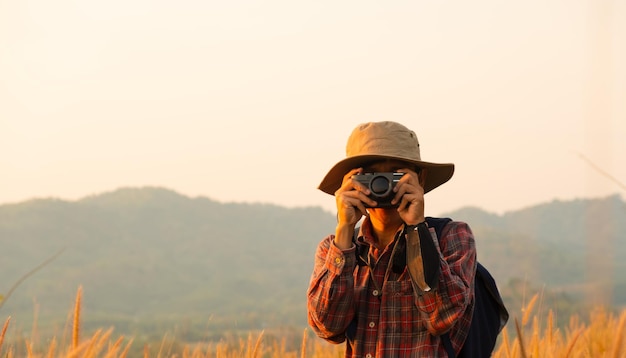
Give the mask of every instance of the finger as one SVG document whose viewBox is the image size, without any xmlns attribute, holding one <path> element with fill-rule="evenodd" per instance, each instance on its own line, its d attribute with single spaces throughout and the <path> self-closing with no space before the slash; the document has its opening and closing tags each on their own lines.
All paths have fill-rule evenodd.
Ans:
<svg viewBox="0 0 626 358">
<path fill-rule="evenodd" d="M 350 190 L 339 189 L 335 194 L 337 201 L 337 205 L 349 210 L 359 210 L 361 215 L 365 215 L 366 211 L 366 205 L 373 207 L 377 205 L 377 202 L 369 197 L 362 191 L 350 188 Z"/>
<path fill-rule="evenodd" d="M 423 201 L 419 201 L 419 199 L 415 198 L 411 199 L 407 198 L 402 200 L 401 204 L 398 207 L 398 211 L 401 216 L 405 222 L 417 223 L 418 222 L 423 221 L 422 217 L 424 216 L 424 210 Z"/>
<path fill-rule="evenodd" d="M 392 205 L 396 205 L 396 204 L 401 202 L 405 196 L 412 194 L 419 190 L 416 187 L 410 183 L 404 183 L 398 183 L 394 188 L 395 195 L 391 202 Z"/>
<path fill-rule="evenodd" d="M 398 203 L 404 204 L 406 202 L 413 202 L 418 203 L 423 200 L 424 196 L 424 192 L 421 186 L 405 183 L 399 187 L 397 192 L 392 200 L 392 204 L 395 205 Z"/>
<path fill-rule="evenodd" d="M 363 172 L 363 168 L 354 168 L 344 175 L 343 179 L 343 183 L 347 182 L 348 181 L 355 175 L 359 174 Z"/>
<path fill-rule="evenodd" d="M 350 182 L 353 188 L 358 191 L 362 192 L 366 195 L 370 195 L 370 189 L 363 183 L 357 179 L 357 176 L 362 173 L 362 170 L 360 170 L 350 177 Z"/>
<path fill-rule="evenodd" d="M 356 224 L 362 215 L 350 202 L 349 200 L 337 199 L 338 221 L 341 222 L 351 224 Z"/>
<path fill-rule="evenodd" d="M 355 199 L 352 202 L 355 207 L 358 207 L 359 205 L 365 205 L 365 204 L 371 207 L 377 206 L 377 202 L 368 196 L 367 194 L 369 194 L 369 190 L 365 189 L 368 191 L 366 192 L 359 190 L 355 190 L 348 192 L 345 193 L 346 196 Z"/>
<path fill-rule="evenodd" d="M 403 196 L 410 194 L 415 195 L 419 197 L 423 197 L 423 188 L 418 174 L 410 169 L 405 168 L 398 171 L 406 173 L 401 177 L 399 181 L 394 188 L 395 195 L 393 201 L 392 199 L 392 204 L 399 203 Z"/>
<path fill-rule="evenodd" d="M 360 215 L 358 216 L 360 217 L 364 215 L 367 215 L 367 209 L 363 203 L 362 201 L 359 201 L 355 207 L 358 210 Z"/>
<path fill-rule="evenodd" d="M 413 201 L 411 196 L 409 195 L 404 195 L 400 198 L 399 199 L 399 203 L 398 207 L 400 211 L 408 209 L 409 207 L 414 201 Z"/>
<path fill-rule="evenodd" d="M 363 169 L 361 168 L 357 168 L 350 171 L 344 176 L 343 180 L 342 185 L 338 191 L 350 191 L 354 190 L 362 192 L 367 195 L 371 194 L 369 188 L 354 178 L 354 176 L 362 173 Z"/>
</svg>

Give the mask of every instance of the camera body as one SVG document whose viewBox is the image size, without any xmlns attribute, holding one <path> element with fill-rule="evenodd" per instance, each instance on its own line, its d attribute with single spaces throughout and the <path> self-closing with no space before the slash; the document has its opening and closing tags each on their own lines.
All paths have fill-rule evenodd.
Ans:
<svg viewBox="0 0 626 358">
<path fill-rule="evenodd" d="M 377 208 L 385 208 L 396 207 L 399 205 L 392 205 L 391 202 L 395 195 L 393 189 L 404 173 L 392 172 L 382 172 L 378 173 L 371 173 L 355 174 L 352 178 L 365 186 L 370 190 L 370 195 L 368 197 L 378 202 Z"/>
</svg>

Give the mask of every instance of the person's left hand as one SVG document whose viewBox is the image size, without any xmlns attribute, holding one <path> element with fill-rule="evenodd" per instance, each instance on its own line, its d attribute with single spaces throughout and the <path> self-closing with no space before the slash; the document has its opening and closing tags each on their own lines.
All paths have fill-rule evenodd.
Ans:
<svg viewBox="0 0 626 358">
<path fill-rule="evenodd" d="M 421 222 L 425 221 L 424 206 L 424 193 L 423 184 L 426 173 L 422 168 L 419 174 L 412 170 L 407 168 L 403 168 L 396 171 L 406 174 L 400 178 L 394 189 L 395 195 L 391 203 L 393 205 L 399 204 L 397 211 L 404 222 L 408 225 L 416 225 Z"/>
</svg>

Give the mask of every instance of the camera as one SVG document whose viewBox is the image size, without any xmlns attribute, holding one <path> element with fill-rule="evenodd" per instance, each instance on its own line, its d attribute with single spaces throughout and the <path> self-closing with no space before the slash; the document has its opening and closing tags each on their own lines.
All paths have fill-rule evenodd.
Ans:
<svg viewBox="0 0 626 358">
<path fill-rule="evenodd" d="M 404 173 L 392 172 L 382 172 L 380 173 L 369 173 L 357 174 L 352 177 L 355 180 L 364 185 L 370 190 L 370 195 L 368 197 L 376 201 L 378 205 L 375 207 L 384 208 L 394 207 L 391 202 L 395 195 L 393 189 Z"/>
</svg>

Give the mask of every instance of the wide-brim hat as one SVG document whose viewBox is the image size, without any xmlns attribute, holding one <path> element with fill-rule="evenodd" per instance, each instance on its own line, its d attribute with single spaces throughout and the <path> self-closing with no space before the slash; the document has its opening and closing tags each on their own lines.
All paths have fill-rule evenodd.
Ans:
<svg viewBox="0 0 626 358">
<path fill-rule="evenodd" d="M 355 128 L 348 139 L 346 147 L 346 158 L 334 165 L 326 175 L 317 188 L 324 192 L 333 195 L 341 186 L 345 174 L 353 169 L 378 160 L 393 159 L 404 161 L 415 164 L 419 168 L 426 169 L 424 192 L 428 192 L 448 181 L 454 173 L 454 163 L 434 163 L 421 160 L 419 142 L 415 133 L 400 123 L 389 121 L 382 122 L 371 122 L 361 124 Z"/>
</svg>

